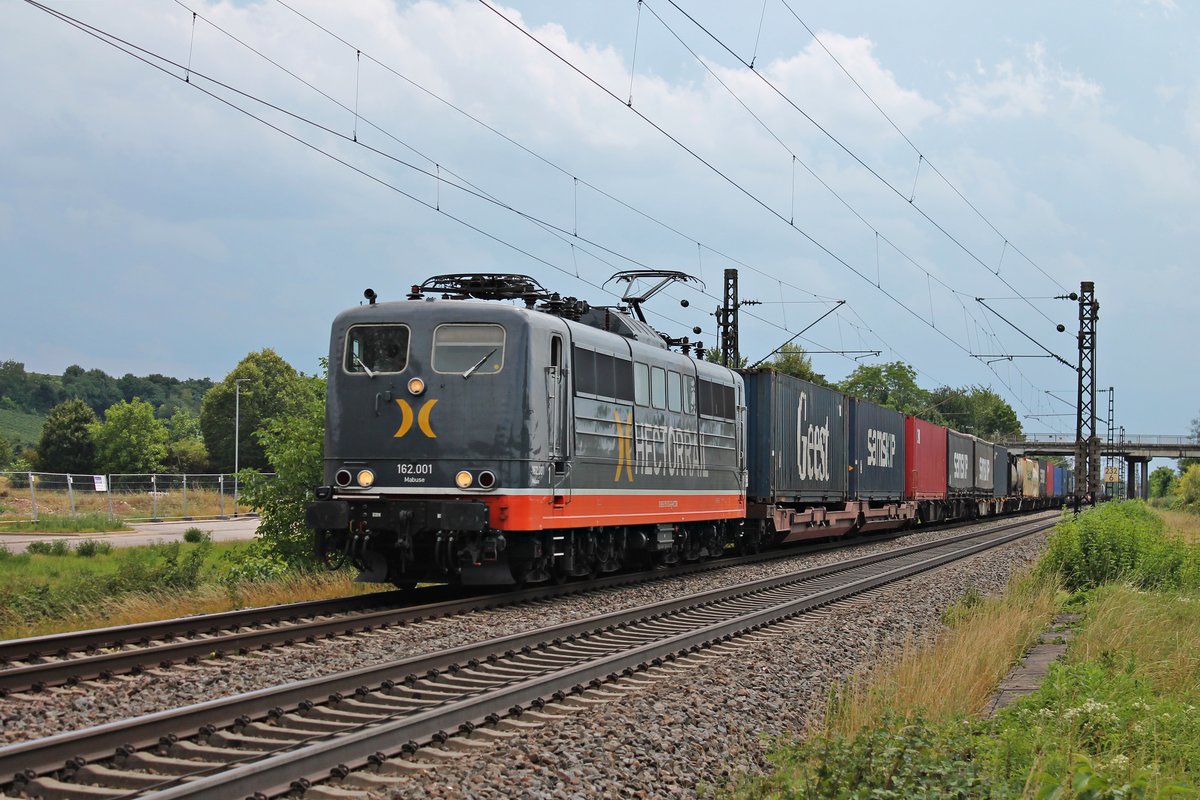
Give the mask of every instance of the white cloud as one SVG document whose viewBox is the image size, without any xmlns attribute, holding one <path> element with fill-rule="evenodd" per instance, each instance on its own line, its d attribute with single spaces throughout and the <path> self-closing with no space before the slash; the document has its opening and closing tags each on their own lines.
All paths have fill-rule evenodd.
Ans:
<svg viewBox="0 0 1200 800">
<path fill-rule="evenodd" d="M 950 101 L 949 119 L 959 122 L 978 117 L 998 119 L 1012 119 L 1030 116 L 1045 116 L 1065 109 L 1075 112 L 1098 107 L 1103 98 L 1103 87 L 1077 73 L 1072 73 L 1059 66 L 1047 64 L 1044 44 L 1036 43 L 1027 47 L 1022 61 L 1004 60 L 990 69 L 978 63 L 975 78 L 960 76 L 954 95 Z"/>
</svg>

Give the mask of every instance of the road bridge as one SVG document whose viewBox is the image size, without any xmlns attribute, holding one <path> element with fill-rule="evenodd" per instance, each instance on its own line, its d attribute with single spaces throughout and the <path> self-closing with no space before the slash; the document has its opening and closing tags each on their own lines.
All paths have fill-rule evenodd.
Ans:
<svg viewBox="0 0 1200 800">
<path fill-rule="evenodd" d="M 1123 458 L 1128 466 L 1126 497 L 1140 496 L 1144 500 L 1148 495 L 1148 464 L 1152 458 L 1200 458 L 1200 438 L 1192 436 L 1158 435 L 1125 435 L 1118 440 L 1110 442 L 1102 439 L 1099 443 L 1099 453 L 1101 457 Z M 1012 455 L 1023 456 L 1050 455 L 1075 456 L 1075 437 L 1071 434 L 1027 434 L 1018 439 L 1002 442 Z M 1140 467 L 1140 485 L 1135 485 L 1135 471 Z"/>
</svg>

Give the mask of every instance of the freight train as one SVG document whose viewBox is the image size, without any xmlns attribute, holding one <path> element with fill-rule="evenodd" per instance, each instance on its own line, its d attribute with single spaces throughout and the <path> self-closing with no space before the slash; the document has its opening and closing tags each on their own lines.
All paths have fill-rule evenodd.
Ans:
<svg viewBox="0 0 1200 800">
<path fill-rule="evenodd" d="M 623 569 L 716 557 L 731 549 L 746 553 L 791 542 L 1053 507 L 1073 491 L 1071 473 L 1044 461 L 1011 457 L 1003 447 L 770 369 L 735 370 L 688 355 L 627 307 L 597 307 L 544 291 L 533 279 L 518 275 L 445 275 L 429 279 L 400 301 L 368 302 L 335 317 L 330 343 L 323 482 L 305 513 L 319 557 L 333 568 L 348 562 L 360 570 L 360 580 L 410 585 L 418 580 L 471 584 L 516 584 L 590 577 Z"/>
</svg>

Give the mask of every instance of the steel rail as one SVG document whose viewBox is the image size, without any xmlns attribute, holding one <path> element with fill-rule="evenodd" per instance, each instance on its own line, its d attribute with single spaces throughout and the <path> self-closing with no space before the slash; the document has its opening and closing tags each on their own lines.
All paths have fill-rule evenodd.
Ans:
<svg viewBox="0 0 1200 800">
<path fill-rule="evenodd" d="M 465 592 L 461 587 L 436 586 L 421 590 L 421 595 L 397 591 L 271 606 L 0 642 L 0 682 L 0 696 L 142 671 L 232 652 L 246 653 L 256 649 L 370 631 L 378 628 L 627 586 L 767 561 L 900 538 L 906 531 L 873 534 L 868 538 L 779 549 L 751 555 L 727 557 L 680 565 L 672 568 L 623 573 L 578 583 L 552 584 L 488 594 Z M 453 599 L 394 607 L 426 594 Z M 978 521 L 947 526 L 948 530 Z"/>
<path fill-rule="evenodd" d="M 480 724 L 499 709 L 524 706 L 582 683 L 616 677 L 622 670 L 645 667 L 651 660 L 669 658 L 789 619 L 821 606 L 959 560 L 1025 536 L 1049 526 L 1035 523 L 1028 529 L 1011 532 L 980 543 L 800 597 L 627 650 L 517 682 L 431 710 L 285 752 L 214 775 L 198 779 L 147 795 L 148 800 L 217 800 L 237 796 L 277 796 L 379 759 L 381 742 L 427 740 L 462 723 Z"/>
<path fill-rule="evenodd" d="M 399 676 L 407 676 L 407 683 L 438 677 L 440 669 L 456 672 L 460 664 L 474 665 L 500 652 L 535 662 L 549 640 L 558 645 L 590 631 L 613 632 L 647 618 L 656 619 L 685 609 L 708 608 L 719 601 L 735 598 L 886 561 L 902 559 L 937 547 L 945 548 L 967 540 L 995 536 L 997 531 L 1017 530 L 1006 535 L 1006 541 L 1049 526 L 1054 520 L 1014 523 L 984 532 L 977 532 L 812 569 L 634 609 L 620 611 L 428 655 L 222 699 L 131 720 L 125 720 L 0 749 L 0 775 L 21 773 L 28 779 L 60 770 L 66 763 L 76 768 L 82 764 L 111 757 L 119 749 L 123 754 L 157 746 L 185 729 L 209 732 L 249 722 L 255 716 L 261 718 L 272 708 L 276 717 L 284 715 L 283 707 L 311 710 L 313 697 L 370 694 L 369 685 L 376 682 L 385 690 L 390 690 Z M 974 545 L 981 549 L 1002 543 L 998 541 Z M 539 652 L 534 652 L 533 643 L 539 643 Z M 943 558 L 964 557 L 952 554 Z"/>
</svg>

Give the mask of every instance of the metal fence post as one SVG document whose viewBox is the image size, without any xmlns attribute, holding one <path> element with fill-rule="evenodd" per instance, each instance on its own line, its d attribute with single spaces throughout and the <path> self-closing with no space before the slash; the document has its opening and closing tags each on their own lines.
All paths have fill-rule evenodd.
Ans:
<svg viewBox="0 0 1200 800">
<path fill-rule="evenodd" d="M 187 497 L 187 477 L 186 473 L 182 475 L 183 508 L 182 514 L 184 520 L 190 520 L 187 509 L 188 502 Z"/>
<path fill-rule="evenodd" d="M 111 474 L 105 475 L 106 483 L 106 493 L 108 496 L 108 511 L 110 520 L 114 518 L 114 509 L 112 495 L 112 485 Z"/>
<path fill-rule="evenodd" d="M 157 483 L 157 474 L 151 474 L 151 488 L 152 506 L 151 521 L 158 521 L 157 506 L 158 502 Z"/>
<path fill-rule="evenodd" d="M 73 476 L 69 474 L 66 476 L 67 480 L 67 486 L 69 499 L 70 513 L 71 516 L 75 516 L 76 510 L 75 499 L 73 489 Z"/>
<path fill-rule="evenodd" d="M 224 474 L 220 474 L 218 477 L 220 515 L 222 519 L 226 518 L 224 502 L 225 497 L 224 494 Z"/>
<path fill-rule="evenodd" d="M 31 513 L 33 521 L 37 522 L 38 516 L 36 501 L 36 494 L 34 474 L 33 472 L 28 472 L 27 476 L 29 483 L 31 498 Z"/>
</svg>

